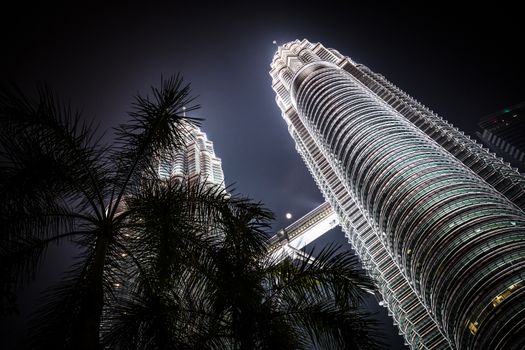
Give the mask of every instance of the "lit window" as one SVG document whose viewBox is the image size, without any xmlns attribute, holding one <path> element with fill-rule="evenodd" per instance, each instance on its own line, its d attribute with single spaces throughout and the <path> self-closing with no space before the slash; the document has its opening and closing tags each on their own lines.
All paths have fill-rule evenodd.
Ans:
<svg viewBox="0 0 525 350">
<path fill-rule="evenodd" d="M 477 321 L 475 322 L 470 322 L 468 325 L 469 331 L 470 329 L 471 334 L 475 335 L 476 334 L 478 329 L 478 325 L 479 325 Z"/>
</svg>

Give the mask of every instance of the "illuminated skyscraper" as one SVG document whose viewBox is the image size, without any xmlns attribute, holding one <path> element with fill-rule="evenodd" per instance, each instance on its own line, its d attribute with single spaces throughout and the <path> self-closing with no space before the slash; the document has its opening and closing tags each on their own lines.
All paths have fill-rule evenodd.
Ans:
<svg viewBox="0 0 525 350">
<path fill-rule="evenodd" d="M 483 130 L 477 134 L 481 141 L 494 152 L 518 168 L 522 173 L 525 172 L 525 101 L 521 104 L 507 108 L 502 111 L 489 115 L 481 119 L 478 125 Z"/>
<path fill-rule="evenodd" d="M 325 198 L 337 215 L 339 222 L 370 275 L 374 278 L 383 299 L 380 303 L 387 307 L 411 348 L 497 349 L 524 348 L 525 342 L 525 257 L 525 178 L 460 131 L 396 87 L 380 75 L 333 50 L 318 44 L 296 40 L 278 48 L 271 66 L 272 86 L 277 95 L 276 99 L 299 152 Z"/>
<path fill-rule="evenodd" d="M 224 178 L 221 161 L 215 154 L 212 141 L 208 140 L 206 134 L 197 127 L 187 122 L 185 126 L 188 131 L 185 140 L 185 146 L 174 153 L 167 156 L 159 163 L 159 174 L 163 177 L 168 177 L 180 179 L 186 179 L 212 185 L 218 185 L 224 188 Z"/>
</svg>

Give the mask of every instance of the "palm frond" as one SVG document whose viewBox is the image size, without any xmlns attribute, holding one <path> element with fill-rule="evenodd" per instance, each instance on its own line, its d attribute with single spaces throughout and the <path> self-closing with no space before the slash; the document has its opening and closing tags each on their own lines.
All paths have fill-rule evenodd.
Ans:
<svg viewBox="0 0 525 350">
<path fill-rule="evenodd" d="M 151 87 L 152 97 L 137 95 L 133 104 L 133 111 L 129 113 L 131 120 L 116 129 L 116 136 L 115 151 L 113 156 L 117 169 L 115 180 L 117 190 L 115 203 L 119 204 L 125 192 L 130 190 L 127 186 L 137 186 L 146 174 L 151 178 L 157 178 L 157 171 L 156 166 L 159 160 L 172 153 L 183 145 L 188 134 L 188 124 L 197 124 L 199 119 L 184 117 L 183 112 L 197 109 L 198 105 L 190 105 L 194 100 L 190 95 L 190 85 L 184 85 L 180 74 L 166 79 L 161 79 L 161 88 Z M 115 204 L 111 211 L 117 210 Z"/>
<path fill-rule="evenodd" d="M 92 256 L 91 252 L 87 250 L 80 255 L 70 271 L 66 273 L 59 284 L 48 289 L 43 295 L 41 305 L 37 311 L 32 315 L 32 320 L 30 324 L 29 332 L 25 346 L 29 349 L 67 349 L 73 346 L 73 340 L 75 332 L 78 332 L 79 325 L 83 322 L 82 312 L 85 308 L 86 298 L 90 289 L 87 283 L 87 277 Z"/>
<path fill-rule="evenodd" d="M 10 286 L 13 292 L 18 289 L 23 287 L 33 280 L 46 254 L 47 248 L 51 243 L 60 244 L 65 241 L 74 241 L 82 236 L 91 234 L 85 224 L 80 224 L 79 221 L 87 221 L 84 217 L 75 215 L 66 209 L 49 203 L 48 209 L 52 212 L 37 213 L 33 211 L 29 213 L 18 213 L 11 216 L 2 217 L 2 223 L 5 230 L 0 239 L 0 264 L 2 271 L 0 275 L 0 283 L 4 286 Z M 8 307 L 13 304 L 8 294 L 2 294 L 0 301 L 1 309 Z"/>
<path fill-rule="evenodd" d="M 294 260 L 287 258 L 275 263 L 275 260 L 270 260 L 266 266 L 266 282 L 269 287 L 269 295 L 267 299 L 308 295 L 313 300 L 322 300 L 326 298 L 332 298 L 343 307 L 354 307 L 363 302 L 365 295 L 375 288 L 371 279 L 365 275 L 357 258 L 347 252 L 341 251 L 339 246 L 329 245 L 316 254 L 314 250 L 306 252 L 306 258 Z"/>
<path fill-rule="evenodd" d="M 292 304 L 288 305 L 288 310 L 284 311 L 281 317 L 288 318 L 292 318 L 294 323 L 299 327 L 299 334 L 308 335 L 312 346 L 316 348 L 325 349 L 381 349 L 384 345 L 382 341 L 383 335 L 379 329 L 379 323 L 371 317 L 369 313 L 358 308 L 341 308 L 332 300 L 326 300 L 313 303 L 304 299 Z"/>
<path fill-rule="evenodd" d="M 158 272 L 165 271 L 164 275 L 166 279 L 178 269 L 183 269 L 188 262 L 192 262 L 199 255 L 204 252 L 218 240 L 218 232 L 214 229 L 212 217 L 217 215 L 222 203 L 226 202 L 225 193 L 212 188 L 206 188 L 203 184 L 184 183 L 169 181 L 143 181 L 141 192 L 127 198 L 126 225 L 118 239 L 121 245 L 129 251 L 123 254 L 130 254 L 135 261 L 144 268 L 150 267 L 155 268 Z"/>
<path fill-rule="evenodd" d="M 102 342 L 106 347 L 113 349 L 178 349 L 213 348 L 214 344 L 224 344 L 223 337 L 218 326 L 222 323 L 217 320 L 215 314 L 209 312 L 207 306 L 202 304 L 202 299 L 192 299 L 188 298 L 186 285 L 174 285 L 175 288 L 162 290 L 154 289 L 131 290 L 118 296 L 115 302 L 106 309 L 107 317 L 104 322 Z"/>
<path fill-rule="evenodd" d="M 273 213 L 267 209 L 260 203 L 255 203 L 246 198 L 238 197 L 231 197 L 229 205 L 221 213 L 220 220 L 222 228 L 224 232 L 224 243 L 225 249 L 237 256 L 237 260 L 243 258 L 246 262 L 259 263 L 260 259 L 267 255 L 268 245 L 268 233 L 271 227 L 271 223 L 274 217 Z"/>
<path fill-rule="evenodd" d="M 109 181 L 105 146 L 101 146 L 95 127 L 84 121 L 80 113 L 74 110 L 67 104 L 63 104 L 47 86 L 38 86 L 36 97 L 30 97 L 13 85 L 0 88 L 0 224 L 3 228 L 0 235 L 2 267 L 10 271 L 2 276 L 7 284 L 17 289 L 33 277 L 45 253 L 46 245 L 76 235 L 85 234 L 83 225 L 89 225 L 104 215 L 105 199 L 109 189 Z"/>
<path fill-rule="evenodd" d="M 80 199 L 91 203 L 90 210 L 97 212 L 99 207 L 104 207 L 103 194 L 108 181 L 105 154 L 106 148 L 100 145 L 101 135 L 97 134 L 96 128 L 90 123 L 85 122 L 80 112 L 72 110 L 68 103 L 64 105 L 48 87 L 39 85 L 37 97 L 32 98 L 24 94 L 15 86 L 0 88 L 0 152 L 2 184 L 1 196 L 8 200 L 6 206 L 16 199 L 20 193 L 12 193 L 11 190 L 23 191 L 21 199 L 25 199 L 32 194 L 55 198 Z M 24 201 L 21 205 L 27 205 Z"/>
</svg>

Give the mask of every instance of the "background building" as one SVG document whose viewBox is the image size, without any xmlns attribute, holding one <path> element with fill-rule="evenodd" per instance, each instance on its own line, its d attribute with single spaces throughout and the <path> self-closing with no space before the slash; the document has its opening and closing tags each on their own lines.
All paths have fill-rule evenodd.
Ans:
<svg viewBox="0 0 525 350">
<path fill-rule="evenodd" d="M 190 123 L 185 123 L 186 133 L 185 146 L 168 155 L 160 161 L 159 168 L 159 174 L 163 177 L 167 177 L 176 178 L 181 180 L 186 179 L 212 185 L 217 185 L 224 188 L 225 184 L 221 161 L 215 154 L 212 141 L 208 140 L 206 134 L 197 127 Z"/>
<path fill-rule="evenodd" d="M 278 48 L 271 65 L 272 87 L 277 95 L 276 99 L 297 149 L 326 199 L 334 210 L 344 231 L 363 264 L 375 281 L 383 299 L 381 303 L 389 309 L 408 343 L 414 348 L 448 348 L 475 349 L 522 348 L 525 341 L 520 335 L 525 331 L 525 215 L 525 178 L 466 135 L 396 87 L 382 76 L 340 54 L 319 44 L 296 40 Z"/>
<path fill-rule="evenodd" d="M 484 144 L 492 151 L 507 161 L 513 166 L 519 169 L 520 172 L 525 172 L 525 102 L 519 104 L 487 116 L 481 119 L 478 124 L 482 131 L 476 134 Z"/>
</svg>

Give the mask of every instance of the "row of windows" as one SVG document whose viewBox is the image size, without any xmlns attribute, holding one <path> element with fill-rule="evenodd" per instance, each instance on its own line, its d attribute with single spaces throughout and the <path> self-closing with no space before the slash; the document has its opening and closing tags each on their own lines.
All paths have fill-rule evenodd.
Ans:
<svg viewBox="0 0 525 350">
<path fill-rule="evenodd" d="M 492 185 L 495 186 L 496 178 L 508 178 L 513 180 L 509 184 L 508 188 L 497 188 L 506 196 L 523 209 L 525 209 L 525 179 L 517 173 L 509 166 L 502 163 L 495 155 L 490 153 L 479 144 L 428 109 L 388 81 L 381 75 L 373 72 L 361 65 L 360 70 L 366 72 L 369 79 L 364 83 L 388 103 L 391 103 L 388 100 L 396 96 L 403 102 L 403 108 L 407 108 L 407 112 L 401 111 L 404 116 L 425 132 L 460 160 L 464 161 L 471 155 L 476 155 L 478 158 L 471 158 L 473 162 L 467 164 Z M 497 165 L 498 171 L 498 176 L 488 177 L 494 173 L 482 174 L 479 170 L 475 170 L 475 167 L 488 168 L 494 169 Z M 356 79 L 363 80 L 363 73 L 357 74 L 351 72 Z M 422 125 L 426 125 L 433 129 L 425 131 Z"/>
</svg>

